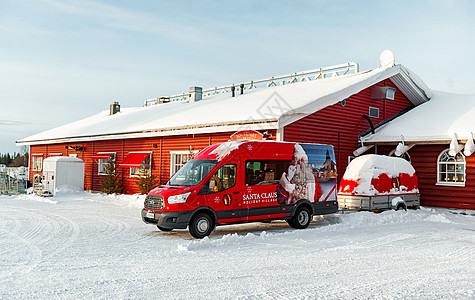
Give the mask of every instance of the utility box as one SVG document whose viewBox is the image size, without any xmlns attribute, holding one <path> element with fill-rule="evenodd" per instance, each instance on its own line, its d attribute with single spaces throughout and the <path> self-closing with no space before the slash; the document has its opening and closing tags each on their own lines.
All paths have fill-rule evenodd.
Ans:
<svg viewBox="0 0 475 300">
<path fill-rule="evenodd" d="M 76 187 L 83 190 L 84 188 L 84 170 L 85 166 L 84 161 L 78 158 L 72 157 L 55 156 L 47 158 L 43 161 L 43 177 L 42 181 L 43 185 L 43 195 L 54 195 L 60 186 L 65 186 Z"/>
</svg>

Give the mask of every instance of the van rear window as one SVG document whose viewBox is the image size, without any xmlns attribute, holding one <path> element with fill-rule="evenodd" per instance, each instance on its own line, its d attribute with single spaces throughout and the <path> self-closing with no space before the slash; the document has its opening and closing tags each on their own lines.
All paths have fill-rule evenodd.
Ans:
<svg viewBox="0 0 475 300">
<path fill-rule="evenodd" d="M 291 162 L 290 160 L 248 160 L 246 162 L 246 166 L 245 181 L 246 185 L 264 185 L 279 184 L 279 181 L 283 173 L 287 171 Z"/>
</svg>

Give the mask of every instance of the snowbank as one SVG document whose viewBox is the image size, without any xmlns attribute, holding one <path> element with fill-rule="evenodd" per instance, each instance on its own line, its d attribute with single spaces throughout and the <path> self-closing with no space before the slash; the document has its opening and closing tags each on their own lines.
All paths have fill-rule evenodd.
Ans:
<svg viewBox="0 0 475 300">
<path fill-rule="evenodd" d="M 35 194 L 26 194 L 5 196 L 5 195 L 0 196 L 0 199 L 15 199 L 23 201 L 30 201 L 43 202 L 53 204 L 72 202 L 79 202 L 83 201 L 90 202 L 95 202 L 105 204 L 111 204 L 117 206 L 128 207 L 143 208 L 146 195 L 134 194 L 135 195 L 115 194 L 110 195 L 99 193 L 93 193 L 81 190 L 76 187 L 64 185 L 57 188 L 55 196 L 47 197 L 39 196 Z"/>
</svg>

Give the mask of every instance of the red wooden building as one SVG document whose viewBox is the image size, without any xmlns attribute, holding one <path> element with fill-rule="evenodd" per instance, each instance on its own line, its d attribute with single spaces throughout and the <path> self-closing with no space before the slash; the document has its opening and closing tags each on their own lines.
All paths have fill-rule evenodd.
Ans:
<svg viewBox="0 0 475 300">
<path fill-rule="evenodd" d="M 198 151 L 208 145 L 228 140 L 234 132 L 242 130 L 257 130 L 269 139 L 286 141 L 330 144 L 334 145 L 340 179 L 354 150 L 359 147 L 359 136 L 373 126 L 389 120 L 429 100 L 431 91 L 420 80 L 416 80 L 411 71 L 400 65 L 380 68 L 365 72 L 358 72 L 357 64 L 351 63 L 342 65 L 303 72 L 205 90 L 195 87 L 187 93 L 147 100 L 144 107 L 120 109 L 116 103 L 112 105 L 110 111 L 104 111 L 96 115 L 22 139 L 16 145 L 30 145 L 30 177 L 42 171 L 42 159 L 52 155 L 72 155 L 85 160 L 85 189 L 95 191 L 100 190 L 106 159 L 113 154 L 122 168 L 123 193 L 137 193 L 136 177 L 140 169 L 148 170 L 157 176 L 162 184 L 188 159 L 190 153 Z"/>
<path fill-rule="evenodd" d="M 412 110 L 406 114 L 376 129 L 374 134 L 369 133 L 361 139 L 366 147 L 373 146 L 378 154 L 393 155 L 398 154 L 411 161 L 416 171 L 419 181 L 419 188 L 421 195 L 421 205 L 475 210 L 475 204 L 475 145 L 473 139 L 473 133 L 475 133 L 475 95 L 458 95 L 439 92 L 434 92 L 430 101 Z"/>
</svg>

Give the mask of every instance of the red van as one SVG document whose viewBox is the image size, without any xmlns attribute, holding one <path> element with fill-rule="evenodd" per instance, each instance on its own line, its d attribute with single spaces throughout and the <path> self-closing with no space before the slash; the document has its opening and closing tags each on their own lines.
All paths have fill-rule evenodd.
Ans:
<svg viewBox="0 0 475 300">
<path fill-rule="evenodd" d="M 286 220 L 291 227 L 301 229 L 308 227 L 314 215 L 329 214 L 337 211 L 336 190 L 337 176 L 334 151 L 330 145 L 267 141 L 235 140 L 209 146 L 199 152 L 190 160 L 165 184 L 150 191 L 146 198 L 142 212 L 142 218 L 145 223 L 153 224 L 163 231 L 188 228 L 194 238 L 202 238 L 209 235 L 217 225 L 233 224 L 246 222 L 280 220 Z"/>
</svg>

